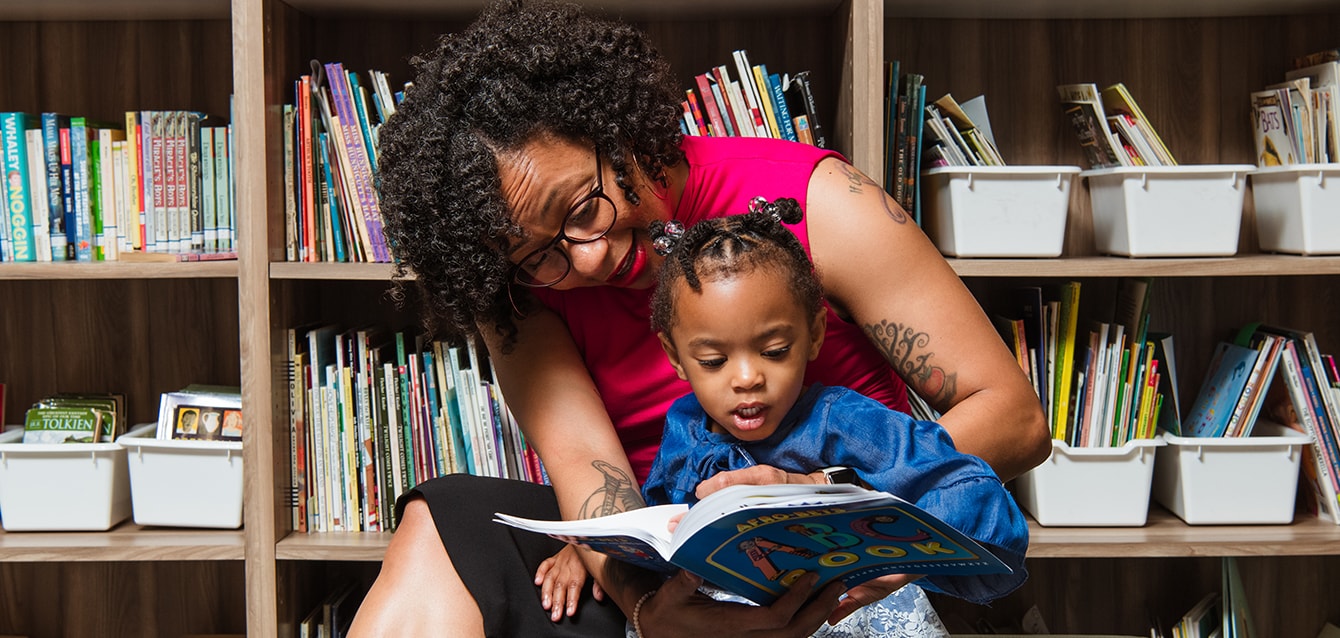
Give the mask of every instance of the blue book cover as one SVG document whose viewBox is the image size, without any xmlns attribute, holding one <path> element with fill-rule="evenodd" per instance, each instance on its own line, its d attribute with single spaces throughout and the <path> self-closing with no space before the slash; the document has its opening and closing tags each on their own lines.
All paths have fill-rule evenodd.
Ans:
<svg viewBox="0 0 1340 638">
<path fill-rule="evenodd" d="M 767 88 L 772 100 L 783 137 L 791 141 L 798 141 L 792 118 L 782 90 L 780 74 L 769 74 L 764 73 L 768 84 Z"/>
<path fill-rule="evenodd" d="M 1256 349 L 1226 342 L 1219 342 L 1199 392 L 1181 426 L 1185 437 L 1218 437 L 1223 435 L 1236 405 L 1246 386 L 1253 366 L 1259 353 Z"/>
<path fill-rule="evenodd" d="M 75 242 L 75 253 L 78 261 L 93 261 L 93 232 L 90 193 L 89 140 L 89 130 L 87 120 L 82 117 L 76 117 L 71 120 L 70 135 L 71 167 L 73 179 L 73 223 Z"/>
<path fill-rule="evenodd" d="M 1008 574 L 1012 570 L 979 544 L 918 507 L 895 496 L 850 485 L 737 485 L 715 492 L 691 508 L 683 504 L 648 507 L 593 519 L 561 521 L 537 521 L 496 513 L 495 521 L 594 549 L 621 560 L 664 573 L 681 568 L 704 578 L 709 583 L 763 605 L 776 601 L 797 578 L 812 570 L 820 576 L 816 590 L 837 579 L 850 587 L 888 574 Z M 672 534 L 665 529 L 671 517 L 687 511 Z"/>
</svg>

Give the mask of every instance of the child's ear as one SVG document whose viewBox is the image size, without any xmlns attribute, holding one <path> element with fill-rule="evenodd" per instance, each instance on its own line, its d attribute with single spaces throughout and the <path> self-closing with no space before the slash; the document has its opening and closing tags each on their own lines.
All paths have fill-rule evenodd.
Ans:
<svg viewBox="0 0 1340 638">
<path fill-rule="evenodd" d="M 665 332 L 658 332 L 657 335 L 662 348 L 666 354 L 671 365 L 674 369 L 681 380 L 688 381 L 677 350 L 670 338 Z"/>
<path fill-rule="evenodd" d="M 826 331 L 826 327 L 827 307 L 821 307 L 811 322 L 810 329 L 811 346 L 809 360 L 814 361 L 817 357 L 823 344 Z"/>
</svg>

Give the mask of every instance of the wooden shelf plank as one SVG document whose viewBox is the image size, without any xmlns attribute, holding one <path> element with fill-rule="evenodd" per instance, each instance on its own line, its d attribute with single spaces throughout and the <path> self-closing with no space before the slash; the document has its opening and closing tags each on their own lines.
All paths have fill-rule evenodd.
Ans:
<svg viewBox="0 0 1340 638">
<path fill-rule="evenodd" d="M 1130 0 L 1118 3 L 1076 2 L 1069 0 L 1017 0 L 1009 2 L 994 0 L 958 0 L 948 3 L 937 0 L 885 0 L 885 14 L 890 17 L 1020 19 L 1044 18 L 1051 19 L 1164 18 L 1214 17 L 1303 14 L 1334 10 L 1334 0 L 1180 0 L 1173 2 L 1162 0 Z"/>
<path fill-rule="evenodd" d="M 395 265 L 388 263 L 313 263 L 271 262 L 270 267 L 270 279 L 341 280 L 379 280 L 390 281 Z"/>
<path fill-rule="evenodd" d="M 229 19 L 229 4 L 226 0 L 8 0 L 0 5 L 0 20 L 26 21 L 31 20 L 47 21 L 62 20 L 87 21 L 92 20 L 159 20 L 182 19 Z"/>
<path fill-rule="evenodd" d="M 279 541 L 276 548 L 276 559 L 281 560 L 317 561 L 331 560 L 352 561 L 381 561 L 392 534 L 388 532 L 372 533 L 353 532 L 355 533 L 316 533 L 310 534 L 292 533 Z"/>
<path fill-rule="evenodd" d="M 244 560 L 244 535 L 242 530 L 204 530 L 144 527 L 130 523 L 125 523 L 105 532 L 0 532 L 0 562 L 170 561 Z"/>
<path fill-rule="evenodd" d="M 236 278 L 238 273 L 238 264 L 236 260 L 226 261 L 155 263 L 103 262 L 74 262 L 0 263 L 0 280 L 70 280 L 107 279 Z"/>
<path fill-rule="evenodd" d="M 1063 558 L 1193 557 L 1235 556 L 1299 556 L 1340 554 L 1340 527 L 1318 518 L 1300 519 L 1289 525 L 1195 526 L 1186 524 L 1166 510 L 1154 506 L 1144 527 L 1042 527 L 1030 518 L 1030 545 L 1028 557 L 1032 559 Z M 391 533 L 337 533 L 301 534 L 293 533 L 281 540 L 276 547 L 276 558 L 280 560 L 313 561 L 380 561 L 391 538 Z"/>
<path fill-rule="evenodd" d="M 1245 255 L 1247 256 L 1212 258 L 1137 258 L 1093 256 L 1050 259 L 948 259 L 951 266 L 961 277 L 1094 277 L 1161 276 L 1166 277 L 1331 275 L 1340 274 L 1340 257 L 1273 255 Z"/>
</svg>

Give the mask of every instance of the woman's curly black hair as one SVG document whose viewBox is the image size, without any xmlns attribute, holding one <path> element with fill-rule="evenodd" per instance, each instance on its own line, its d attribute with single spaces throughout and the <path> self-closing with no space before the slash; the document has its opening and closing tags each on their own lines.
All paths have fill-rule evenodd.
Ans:
<svg viewBox="0 0 1340 638">
<path fill-rule="evenodd" d="M 490 5 L 466 31 L 442 36 L 435 50 L 412 59 L 417 72 L 405 99 L 380 130 L 378 187 L 385 234 L 396 260 L 395 297 L 403 301 L 408 286 L 415 285 L 423 295 L 425 327 L 441 338 L 457 342 L 485 326 L 493 326 L 510 347 L 517 332 L 509 289 L 512 265 L 506 257 L 523 234 L 500 190 L 497 155 L 549 135 L 593 145 L 608 161 L 628 201 L 639 202 L 629 176 L 635 164 L 647 175 L 661 179 L 665 168 L 681 162 L 678 96 L 670 68 L 643 34 L 629 25 L 588 17 L 575 5 L 511 0 Z M 524 305 L 533 298 L 518 291 L 515 302 Z"/>
<path fill-rule="evenodd" d="M 659 274 L 652 301 L 652 324 L 654 330 L 668 334 L 674 325 L 677 283 L 682 280 L 692 291 L 701 292 L 703 280 L 713 281 L 763 268 L 776 270 L 788 278 L 788 288 L 809 317 L 814 317 L 822 307 L 823 294 L 818 272 L 797 237 L 781 223 L 795 224 L 801 221 L 803 214 L 797 200 L 790 198 L 781 198 L 771 202 L 752 205 L 750 213 L 708 219 L 698 222 L 677 239 L 663 240 L 665 228 L 655 225 L 649 230 L 658 240 L 673 245 Z"/>
</svg>

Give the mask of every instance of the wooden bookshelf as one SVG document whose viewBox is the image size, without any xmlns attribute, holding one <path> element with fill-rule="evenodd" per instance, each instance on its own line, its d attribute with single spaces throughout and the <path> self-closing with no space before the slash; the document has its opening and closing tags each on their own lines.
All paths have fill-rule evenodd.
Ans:
<svg viewBox="0 0 1340 638">
<path fill-rule="evenodd" d="M 388 71 L 397 82 L 409 79 L 408 57 L 429 47 L 438 33 L 461 28 L 484 0 L 17 0 L 0 7 L 0 58 L 7 70 L 0 110 L 61 111 L 112 120 L 131 108 L 189 108 L 233 116 L 239 247 L 238 261 L 161 264 L 1 264 L 0 380 L 8 384 L 9 421 L 18 407 L 56 388 L 122 389 L 130 395 L 133 421 L 153 420 L 157 394 L 193 382 L 241 384 L 247 411 L 245 528 L 231 531 L 145 529 L 126 522 L 105 533 L 0 533 L 0 633 L 96 635 L 112 617 L 151 637 L 213 632 L 286 637 L 340 569 L 371 579 L 389 534 L 294 535 L 286 502 L 289 456 L 282 334 L 289 327 L 317 319 L 409 325 L 417 318 L 385 301 L 389 264 L 284 264 L 279 106 L 291 100 L 292 81 L 313 58 Z M 1012 164 L 1082 164 L 1079 148 L 1061 119 L 1054 86 L 1065 81 L 1125 82 L 1182 163 L 1242 163 L 1251 158 L 1246 93 L 1280 78 L 1293 56 L 1340 45 L 1340 11 L 1331 0 L 1144 0 L 1096 5 L 1065 0 L 934 2 L 930 0 L 731 0 L 649 3 L 632 0 L 581 0 L 584 5 L 632 21 L 647 31 L 684 81 L 742 47 L 771 67 L 813 71 L 836 148 L 871 175 L 882 174 L 882 62 L 894 58 L 927 77 L 929 97 L 986 95 L 998 144 Z M 1340 622 L 1334 573 L 1340 566 L 1340 528 L 1311 518 L 1282 526 L 1189 526 L 1157 507 L 1141 528 L 1032 528 L 1029 584 L 990 609 L 936 604 L 948 621 L 1001 614 L 1036 603 L 1054 632 L 1143 633 L 1146 613 L 1177 614 L 1216 584 L 1219 556 L 1240 557 L 1262 635 L 1313 638 L 1323 621 Z M 1095 253 L 1086 190 L 1078 181 L 1072 191 L 1064 255 L 1057 259 L 954 259 L 949 262 L 985 306 L 1010 285 L 1078 279 L 1097 296 L 1121 276 L 1156 276 L 1155 326 L 1178 334 L 1181 391 L 1193 396 L 1213 343 L 1230 329 L 1257 320 L 1313 329 L 1324 350 L 1340 352 L 1340 258 L 1260 254 L 1251 209 L 1245 211 L 1238 257 L 1134 260 Z M 25 594 L 40 589 L 72 592 L 55 602 Z"/>
</svg>

